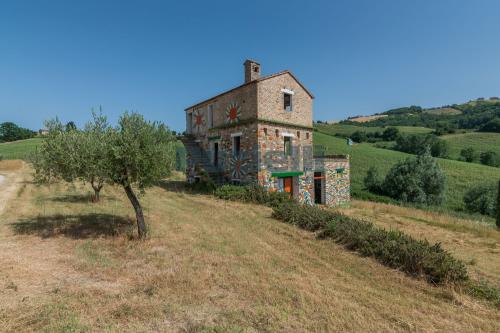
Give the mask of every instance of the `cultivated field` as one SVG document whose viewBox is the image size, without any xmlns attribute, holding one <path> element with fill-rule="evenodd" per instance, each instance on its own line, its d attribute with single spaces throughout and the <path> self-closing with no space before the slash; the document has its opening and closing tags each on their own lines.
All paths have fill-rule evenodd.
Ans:
<svg viewBox="0 0 500 333">
<path fill-rule="evenodd" d="M 476 162 L 479 163 L 479 152 L 494 151 L 500 158 L 500 133 L 471 132 L 466 133 L 456 134 L 442 136 L 441 138 L 447 141 L 449 145 L 450 151 L 450 158 L 455 159 L 460 159 L 460 151 L 465 148 L 473 148 L 476 153 Z"/>
<path fill-rule="evenodd" d="M 413 155 L 387 149 L 377 148 L 368 143 L 356 144 L 352 146 L 348 146 L 345 139 L 335 137 L 321 133 L 314 132 L 314 143 L 320 145 L 327 147 L 329 152 L 335 154 L 347 154 L 351 155 L 351 190 L 354 197 L 375 200 L 391 201 L 389 198 L 375 195 L 368 192 L 364 189 L 363 180 L 368 170 L 372 166 L 376 166 L 381 174 L 385 175 L 392 165 L 403 159 Z M 500 177 L 500 168 L 491 167 L 477 164 L 445 159 L 438 159 L 439 164 L 445 173 L 447 178 L 447 182 L 446 199 L 443 205 L 446 209 L 457 211 L 463 210 L 463 194 L 474 185 L 484 182 L 496 182 Z"/>
<path fill-rule="evenodd" d="M 8 159 L 12 160 L 17 159 L 25 160 L 29 158 L 30 154 L 35 151 L 36 147 L 41 144 L 42 138 L 34 138 L 32 139 L 23 140 L 12 142 L 4 143 L 0 143 L 0 155 L 4 159 Z"/>
<path fill-rule="evenodd" d="M 62 184 L 40 187 L 31 184 L 28 168 L 17 171 L 20 178 L 12 178 L 12 164 L 9 171 L 10 183 L 17 186 L 0 218 L 0 291 L 0 326 L 5 331 L 18 332 L 22 331 L 73 332 L 83 331 L 132 332 L 302 332 L 306 331 L 327 332 L 338 331 L 361 332 L 494 332 L 500 331 L 500 312 L 490 305 L 442 287 L 435 287 L 347 251 L 330 241 L 316 240 L 313 234 L 270 219 L 270 208 L 217 200 L 212 197 L 186 193 L 179 182 L 165 182 L 142 196 L 152 237 L 144 243 L 134 240 L 135 229 L 131 222 L 133 212 L 121 190 L 105 186 L 101 204 L 89 204 L 89 188 L 78 185 Z M 446 236 L 445 247 L 465 258 L 477 259 L 468 269 L 477 267 L 478 274 L 484 276 L 498 275 L 498 238 L 482 227 L 468 231 L 471 227 L 457 222 L 457 230 L 421 222 L 415 224 L 430 237 Z M 377 221 L 414 230 L 406 224 L 407 217 L 399 224 L 399 216 L 421 217 L 412 211 L 400 212 L 397 207 L 356 202 L 348 213 L 368 217 L 372 210 Z M 465 243 L 467 251 L 459 252 L 461 243 Z"/>
<path fill-rule="evenodd" d="M 333 135 L 339 135 L 347 137 L 353 133 L 357 131 L 362 131 L 367 133 L 382 132 L 386 129 L 382 127 L 374 127 L 360 126 L 344 124 L 315 124 L 314 127 L 319 131 L 326 134 Z M 433 130 L 428 128 L 423 127 L 401 126 L 394 126 L 398 128 L 401 133 L 410 134 L 422 134 L 429 133 Z"/>
</svg>

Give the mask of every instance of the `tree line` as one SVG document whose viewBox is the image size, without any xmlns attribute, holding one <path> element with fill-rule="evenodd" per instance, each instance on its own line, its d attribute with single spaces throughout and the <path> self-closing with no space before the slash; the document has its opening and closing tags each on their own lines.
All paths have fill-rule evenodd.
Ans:
<svg viewBox="0 0 500 333">
<path fill-rule="evenodd" d="M 340 123 L 359 126 L 374 127 L 399 126 L 415 126 L 431 128 L 436 130 L 436 134 L 453 133 L 458 129 L 472 129 L 484 132 L 493 132 L 500 133 L 500 102 L 496 99 L 490 99 L 489 101 L 483 100 L 479 100 L 463 104 L 456 104 L 443 107 L 449 107 L 462 112 L 461 114 L 449 115 L 451 114 L 435 114 L 424 112 L 426 110 L 418 106 L 414 106 L 395 109 L 382 113 L 388 116 L 375 119 L 368 122 L 361 123 L 348 120 L 341 121 Z"/>
<path fill-rule="evenodd" d="M 10 142 L 20 140 L 28 139 L 34 137 L 37 133 L 29 129 L 21 127 L 12 122 L 4 122 L 0 124 L 0 142 Z"/>
</svg>

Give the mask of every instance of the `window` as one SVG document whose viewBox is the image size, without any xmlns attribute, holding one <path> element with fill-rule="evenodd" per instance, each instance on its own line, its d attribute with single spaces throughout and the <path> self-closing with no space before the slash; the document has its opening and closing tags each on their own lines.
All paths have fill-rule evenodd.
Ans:
<svg viewBox="0 0 500 333">
<path fill-rule="evenodd" d="M 276 137 L 279 137 L 279 130 L 277 129 L 276 128 L 275 133 Z"/>
<path fill-rule="evenodd" d="M 284 110 L 290 112 L 292 111 L 292 95 L 288 93 L 284 93 Z"/>
<path fill-rule="evenodd" d="M 213 128 L 213 112 L 214 106 L 215 105 L 212 104 L 208 105 L 208 126 L 209 128 Z"/>
<path fill-rule="evenodd" d="M 306 139 L 309 139 L 309 132 L 306 132 Z"/>
<path fill-rule="evenodd" d="M 234 136 L 233 139 L 233 156 L 237 157 L 238 156 L 240 155 L 241 147 L 241 136 Z"/>
<path fill-rule="evenodd" d="M 297 131 L 297 138 L 301 139 L 300 138 L 300 131 Z"/>
<path fill-rule="evenodd" d="M 257 73 L 259 72 L 259 67 L 257 66 L 254 67 L 254 72 Z"/>
<path fill-rule="evenodd" d="M 268 132 L 267 128 L 264 128 L 263 131 L 265 136 L 269 135 L 268 134 Z"/>
<path fill-rule="evenodd" d="M 284 139 L 284 153 L 286 157 L 292 155 L 292 141 L 290 136 L 285 136 Z"/>
</svg>

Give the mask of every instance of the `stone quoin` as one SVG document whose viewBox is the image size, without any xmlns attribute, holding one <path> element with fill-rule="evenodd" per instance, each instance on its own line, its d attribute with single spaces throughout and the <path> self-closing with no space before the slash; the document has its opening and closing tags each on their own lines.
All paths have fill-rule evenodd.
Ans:
<svg viewBox="0 0 500 333">
<path fill-rule="evenodd" d="M 204 175 L 210 177 L 217 183 L 249 184 L 256 183 L 273 191 L 287 192 L 299 201 L 306 204 L 323 204 L 331 206 L 347 203 L 350 199 L 350 168 L 349 157 L 344 155 L 329 155 L 315 153 L 313 142 L 313 96 L 301 82 L 288 70 L 265 76 L 261 76 L 261 65 L 253 60 L 246 60 L 244 64 L 244 84 L 186 108 L 186 135 L 182 138 L 187 151 L 187 171 L 188 181 L 193 182 L 199 181 Z"/>
</svg>

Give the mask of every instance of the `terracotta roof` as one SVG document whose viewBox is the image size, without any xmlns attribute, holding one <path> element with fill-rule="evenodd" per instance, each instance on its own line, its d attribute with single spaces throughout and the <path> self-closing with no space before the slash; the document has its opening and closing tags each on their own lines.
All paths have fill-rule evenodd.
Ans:
<svg viewBox="0 0 500 333">
<path fill-rule="evenodd" d="M 210 98 L 206 99 L 191 106 L 186 108 L 185 111 L 194 108 L 203 104 L 207 102 L 215 99 L 221 96 L 229 93 L 239 89 L 246 86 L 259 82 L 278 76 L 285 74 L 289 74 L 304 90 L 311 98 L 315 98 L 314 97 L 296 77 L 288 70 L 285 70 L 280 72 L 261 77 L 226 91 L 219 94 Z"/>
</svg>

